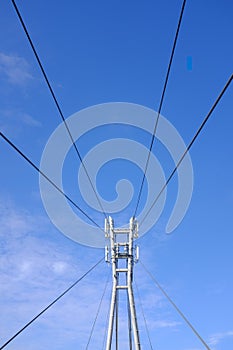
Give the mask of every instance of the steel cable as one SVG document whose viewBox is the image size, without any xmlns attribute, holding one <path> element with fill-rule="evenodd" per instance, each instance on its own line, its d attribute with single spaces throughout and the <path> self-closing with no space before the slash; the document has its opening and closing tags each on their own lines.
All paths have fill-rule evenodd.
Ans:
<svg viewBox="0 0 233 350">
<path fill-rule="evenodd" d="M 1 132 L 0 131 L 0 136 L 19 154 L 39 173 L 53 186 L 71 203 L 84 215 L 96 226 L 102 231 L 104 232 L 104 231 L 91 217 L 74 202 L 69 196 L 65 194 L 65 192 L 60 189 L 50 178 L 35 165 L 20 149 Z"/>
<path fill-rule="evenodd" d="M 144 269 L 151 278 L 156 285 L 167 299 L 179 314 L 182 318 L 187 324 L 198 338 L 200 340 L 207 350 L 211 350 L 210 348 L 204 340 L 191 323 L 183 313 L 178 307 L 175 303 L 168 295 L 162 287 L 155 278 L 149 271 L 141 261 L 140 262 L 140 263 Z"/>
<path fill-rule="evenodd" d="M 138 285 L 137 284 L 135 279 L 135 283 L 138 296 L 141 309 L 142 313 L 145 326 L 147 335 L 149 341 L 150 347 L 151 350 L 153 350 L 153 348 L 149 332 L 148 325 L 146 319 L 145 314 L 142 303 L 141 297 L 139 291 Z"/>
<path fill-rule="evenodd" d="M 86 350 L 88 349 L 90 343 L 94 330 L 100 310 L 102 305 L 103 299 L 105 295 L 108 283 L 109 283 L 110 271 L 109 274 L 108 273 L 104 289 L 101 297 L 100 302 L 98 306 L 96 314 L 91 330 L 90 335 L 88 339 L 87 345 L 86 346 Z"/>
<path fill-rule="evenodd" d="M 155 199 L 150 208 L 147 212 L 144 217 L 141 221 L 140 226 L 141 226 L 152 209 L 157 202 L 163 192 L 174 175 L 185 157 L 188 152 L 191 148 L 201 131 L 212 114 L 214 110 L 220 101 L 232 81 L 233 77 L 233 74 L 232 74 L 225 85 L 221 92 L 215 101 L 213 105 L 201 124 L 191 141 L 183 154 L 175 167 L 166 181 L 164 185 Z"/>
<path fill-rule="evenodd" d="M 61 294 L 52 302 L 38 314 L 30 321 L 16 333 L 6 342 L 0 347 L 0 350 L 4 349 L 7 345 L 13 341 L 16 337 L 28 327 L 45 312 L 52 306 L 67 293 L 75 286 L 85 277 L 102 262 L 104 258 L 102 258 L 75 282 Z"/>
<path fill-rule="evenodd" d="M 180 29 L 181 24 L 185 7 L 186 1 L 187 0 L 184 0 L 182 6 L 176 31 L 171 53 L 170 57 L 167 71 L 163 88 L 161 97 L 157 116 L 156 120 L 152 137 L 150 146 L 146 163 L 140 188 L 136 206 L 133 217 L 135 218 L 137 213 L 139 204 L 141 197 L 147 171 L 154 142 L 160 116 L 160 115 L 162 108 L 165 94 L 167 86 L 171 68 L 175 51 L 176 46 Z"/>
<path fill-rule="evenodd" d="M 37 62 L 51 94 L 58 111 L 68 133 L 74 147 L 80 161 L 83 167 L 87 177 L 95 195 L 103 214 L 108 221 L 108 218 L 97 193 L 83 161 L 80 153 L 76 145 L 72 135 L 65 118 L 61 108 L 59 104 L 54 91 L 49 80 L 36 49 L 25 23 L 19 10 L 14 0 L 11 0 L 11 1 L 21 24 L 28 40 L 30 44 L 32 50 L 35 56 Z"/>
</svg>

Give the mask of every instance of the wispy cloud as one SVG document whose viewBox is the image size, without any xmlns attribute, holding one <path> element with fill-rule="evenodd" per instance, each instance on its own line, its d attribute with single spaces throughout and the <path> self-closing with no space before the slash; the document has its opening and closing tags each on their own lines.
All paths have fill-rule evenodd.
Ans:
<svg viewBox="0 0 233 350">
<path fill-rule="evenodd" d="M 8 55 L 4 53 L 0 52 L 0 72 L 2 76 L 6 78 L 8 82 L 14 85 L 24 85 L 33 78 L 30 72 L 30 67 L 27 61 L 22 57 L 12 55 Z"/>
<path fill-rule="evenodd" d="M 181 325 L 181 322 L 172 321 L 164 320 L 159 320 L 154 322 L 154 327 L 157 328 L 176 328 Z"/>
<path fill-rule="evenodd" d="M 23 123 L 29 126 L 34 127 L 41 127 L 42 125 L 41 123 L 30 115 L 25 113 L 21 113 L 21 116 L 20 116 Z"/>
<path fill-rule="evenodd" d="M 0 200 L 0 307 L 1 311 L 0 320 L 1 337 L 0 345 L 10 337 L 86 271 L 97 258 L 88 250 L 79 260 L 58 241 L 51 239 L 51 235 L 47 233 L 49 225 L 45 218 L 15 207 L 11 202 L 5 200 Z M 49 342 L 53 342 L 50 348 L 58 349 L 68 341 L 75 340 L 76 344 L 83 344 L 78 348 L 83 348 L 87 340 L 102 290 L 98 285 L 105 277 L 100 268 L 94 272 L 96 279 L 86 278 L 73 290 L 57 304 L 36 321 L 34 327 L 31 327 L 29 332 L 33 337 L 27 337 L 27 332 L 23 332 L 21 336 L 14 341 L 17 345 L 17 349 L 26 348 L 42 349 L 46 347 L 46 334 Z M 38 341 L 38 333 L 43 332 L 44 341 Z M 103 333 L 104 326 L 100 323 L 96 329 Z M 103 309 L 107 313 L 106 305 Z"/>
<path fill-rule="evenodd" d="M 28 211 L 16 208 L 13 203 L 3 199 L 0 203 L 0 281 L 0 303 L 1 313 L 0 318 L 1 340 L 0 345 L 9 338 L 80 276 L 91 266 L 90 255 L 92 261 L 96 261 L 95 254 L 89 254 L 84 248 L 80 248 L 83 253 L 78 259 L 57 241 L 49 238 L 49 235 L 45 234 L 48 230 L 48 224 L 45 218 L 33 215 Z M 69 349 L 82 348 L 86 347 L 90 332 L 103 290 L 108 272 L 112 269 L 102 265 L 81 283 L 37 320 L 33 326 L 13 341 L 17 349 L 30 348 L 41 350 L 47 347 L 58 350 L 63 349 L 65 344 L 69 344 Z M 150 331 L 165 328 L 175 331 L 179 328 L 179 323 L 161 310 L 163 303 L 160 296 L 152 292 L 147 282 L 142 279 L 144 281 L 142 290 L 143 296 L 143 306 L 146 313 Z M 106 329 L 110 297 L 111 285 L 110 281 L 89 348 L 102 348 Z M 128 336 L 125 317 L 121 316 L 125 313 L 124 297 L 121 293 L 121 299 L 119 325 L 121 331 L 121 342 L 122 348 L 126 347 Z M 139 304 L 137 310 L 138 319 L 141 329 L 144 324 Z M 155 319 L 154 309 L 160 310 L 160 315 Z M 43 334 L 43 340 L 38 341 L 41 334 Z M 136 301 L 138 298 L 136 292 L 135 294 Z"/>
<path fill-rule="evenodd" d="M 215 346 L 217 345 L 222 341 L 227 338 L 232 337 L 233 337 L 233 330 L 231 330 L 229 331 L 216 333 L 210 336 L 209 341 L 209 345 L 211 346 Z"/>
<path fill-rule="evenodd" d="M 30 128 L 40 128 L 42 125 L 42 123 L 34 117 L 30 115 L 29 114 L 16 109 L 3 109 L 5 110 L 0 110 L 0 127 L 1 131 L 6 133 L 9 134 L 18 134 L 17 135 L 23 130 L 25 130 L 25 127 Z"/>
</svg>

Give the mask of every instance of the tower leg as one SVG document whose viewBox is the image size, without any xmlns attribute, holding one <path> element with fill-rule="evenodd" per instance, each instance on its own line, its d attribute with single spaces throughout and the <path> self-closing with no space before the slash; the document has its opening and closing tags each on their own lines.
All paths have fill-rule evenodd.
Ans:
<svg viewBox="0 0 233 350">
<path fill-rule="evenodd" d="M 116 302 L 116 283 L 114 287 L 114 284 L 112 288 L 112 293 L 110 309 L 109 318 L 108 332 L 107 337 L 106 350 L 111 350 L 112 338 L 113 331 L 114 319 L 115 310 Z"/>
<path fill-rule="evenodd" d="M 135 350 L 140 350 L 141 348 L 140 344 L 138 327 L 137 322 L 136 312 L 134 299 L 133 290 L 131 286 L 129 287 L 128 287 L 129 305 L 130 309 L 132 325 L 133 330 L 134 340 Z"/>
</svg>

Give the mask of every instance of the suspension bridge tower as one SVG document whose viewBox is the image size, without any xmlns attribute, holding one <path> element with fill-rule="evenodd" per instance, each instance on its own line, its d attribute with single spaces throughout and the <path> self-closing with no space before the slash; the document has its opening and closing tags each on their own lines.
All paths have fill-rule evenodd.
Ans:
<svg viewBox="0 0 233 350">
<path fill-rule="evenodd" d="M 130 350 L 133 350 L 133 343 L 135 350 L 141 350 L 139 334 L 134 297 L 132 281 L 133 283 L 133 272 L 134 264 L 138 261 L 139 255 L 139 248 L 134 244 L 134 240 L 138 237 L 138 222 L 133 218 L 130 219 L 129 228 L 114 228 L 114 220 L 110 217 L 105 220 L 105 235 L 107 239 L 107 245 L 105 248 L 105 258 L 106 262 L 110 263 L 112 267 L 112 291 L 110 308 L 108 329 L 106 346 L 106 350 L 111 350 L 113 338 L 113 329 L 115 323 L 116 333 L 116 349 L 118 349 L 118 337 L 120 336 L 118 330 L 118 315 L 119 311 L 118 306 L 118 297 L 120 292 L 125 291 L 127 295 L 126 298 L 128 306 L 129 347 Z"/>
</svg>

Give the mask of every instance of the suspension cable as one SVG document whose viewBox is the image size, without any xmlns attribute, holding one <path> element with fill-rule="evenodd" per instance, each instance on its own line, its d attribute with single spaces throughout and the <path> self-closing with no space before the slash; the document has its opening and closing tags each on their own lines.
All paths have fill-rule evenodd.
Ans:
<svg viewBox="0 0 233 350">
<path fill-rule="evenodd" d="M 179 314 L 191 329 L 198 338 L 200 340 L 207 350 L 211 350 L 210 348 L 197 331 L 191 323 L 183 313 L 178 307 L 175 303 L 168 295 L 162 287 L 155 278 L 149 271 L 141 261 L 140 262 L 141 264 L 144 269 L 151 278 L 156 285 L 167 299 L 172 305 Z"/>
<path fill-rule="evenodd" d="M 61 108 L 59 104 L 54 91 L 49 80 L 36 49 L 28 30 L 20 12 L 16 4 L 15 0 L 11 0 L 11 1 L 21 24 L 28 40 L 35 57 L 38 64 L 40 68 L 42 74 L 45 80 L 48 87 L 60 116 L 63 122 L 71 140 L 82 166 L 83 166 L 85 172 L 93 191 L 104 216 L 108 221 L 108 218 L 97 193 L 95 189 L 86 167 L 84 163 L 80 153 L 76 145 L 73 137 L 67 123 Z"/>
<path fill-rule="evenodd" d="M 110 271 L 109 274 L 108 273 L 107 277 L 103 293 L 102 294 L 99 305 L 98 306 L 98 307 L 94 321 L 92 326 L 89 338 L 86 346 L 86 350 L 88 349 L 90 343 L 94 330 L 100 310 L 102 305 L 103 299 L 105 295 L 108 283 L 109 283 Z"/>
<path fill-rule="evenodd" d="M 139 300 L 139 302 L 141 309 L 143 317 L 146 330 L 147 335 L 149 342 L 151 350 L 153 350 L 152 344 L 149 332 L 148 325 L 146 320 L 145 313 L 144 311 L 142 302 L 138 286 L 136 282 L 136 280 L 134 281 L 135 283 L 137 292 Z"/>
<path fill-rule="evenodd" d="M 155 137 L 162 108 L 165 94 L 167 86 L 171 68 L 175 51 L 176 46 L 180 29 L 181 24 L 183 16 L 186 0 L 183 0 L 183 2 L 180 14 L 178 23 L 174 40 L 170 57 L 168 66 L 165 80 L 163 88 L 159 106 L 156 120 L 152 137 L 150 146 L 143 176 L 140 188 L 136 206 L 135 211 L 133 217 L 136 217 L 137 212 L 142 193 L 143 188 L 147 171 L 150 159 L 153 146 L 155 139 Z"/>
<path fill-rule="evenodd" d="M 102 231 L 104 232 L 102 228 L 83 210 L 61 189 L 43 172 L 23 153 L 20 149 L 1 132 L 0 131 L 0 136 L 19 154 L 39 173 L 40 174 L 53 186 L 71 203 L 84 215 L 96 226 Z"/>
<path fill-rule="evenodd" d="M 212 106 L 210 110 L 204 119 L 194 136 L 183 154 L 177 164 L 173 170 L 162 188 L 150 207 L 142 220 L 141 219 L 140 226 L 141 226 L 152 209 L 157 202 L 163 192 L 174 175 L 188 152 L 191 148 L 201 131 L 212 114 L 218 104 L 229 86 L 233 79 L 233 73 L 228 80 L 224 87 Z"/>
<path fill-rule="evenodd" d="M 38 318 L 52 306 L 67 293 L 75 286 L 85 277 L 93 270 L 102 262 L 104 258 L 102 258 L 93 266 L 84 274 L 75 282 L 61 294 L 52 302 L 38 314 L 30 321 L 15 334 L 6 342 L 0 347 L 0 350 L 4 349 L 8 344 L 12 342 L 15 338 L 29 326 Z"/>
</svg>

